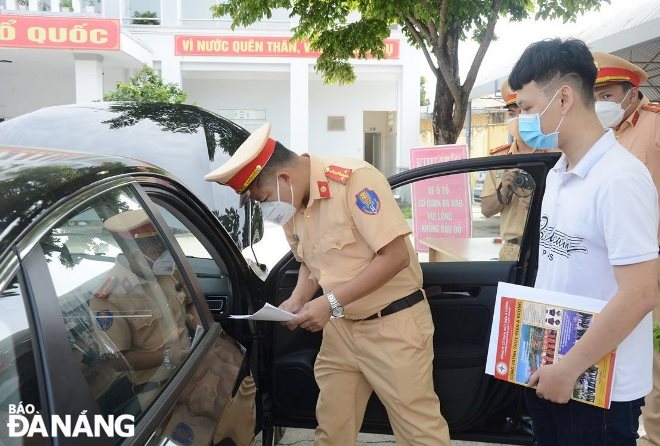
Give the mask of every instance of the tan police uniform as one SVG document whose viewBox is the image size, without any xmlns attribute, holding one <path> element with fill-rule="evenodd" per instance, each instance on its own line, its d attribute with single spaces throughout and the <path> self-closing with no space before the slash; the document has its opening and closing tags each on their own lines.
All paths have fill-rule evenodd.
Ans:
<svg viewBox="0 0 660 446">
<path fill-rule="evenodd" d="M 519 257 L 520 247 L 528 214 L 530 201 L 533 191 L 517 188 L 510 201 L 500 212 L 500 235 L 503 244 L 499 254 L 499 260 L 506 261 L 517 261 Z M 500 146 L 490 151 L 490 155 L 497 155 L 530 153 L 534 151 L 521 141 L 517 129 L 516 121 L 512 121 L 509 126 L 509 133 L 514 135 L 513 143 Z M 481 197 L 495 196 L 505 170 L 489 170 L 486 175 Z"/>
<path fill-rule="evenodd" d="M 106 280 L 91 300 L 90 307 L 96 319 L 97 327 L 110 342 L 114 352 L 162 352 L 168 345 L 178 344 L 183 348 L 190 347 L 190 342 L 187 324 L 188 316 L 186 306 L 193 303 L 172 269 L 171 274 L 164 270 L 159 276 L 152 272 L 150 276 L 140 276 L 131 270 L 128 263 L 122 255 L 106 276 Z M 125 212 L 109 218 L 104 224 L 108 230 L 117 236 L 128 239 L 146 236 L 156 236 L 155 228 L 150 224 L 143 210 Z M 147 370 L 131 370 L 129 374 L 143 409 L 157 396 L 159 387 L 174 373 L 161 365 Z"/>
<path fill-rule="evenodd" d="M 634 112 L 615 128 L 615 134 L 619 142 L 644 163 L 650 172 L 656 187 L 660 189 L 660 105 L 649 103 L 648 98 L 643 98 Z M 598 71 L 596 86 L 624 82 L 628 82 L 637 87 L 646 81 L 647 75 L 641 68 L 619 57 L 607 53 L 593 52 Z M 640 446 L 660 446 L 660 353 L 654 350 L 653 373 L 653 388 L 651 392 L 645 399 L 645 405 L 642 409 L 643 415 L 643 423 L 646 433 L 639 441 Z M 660 322 L 660 260 L 659 258 L 658 275 L 658 282 L 659 288 L 654 316 L 656 323 Z M 657 239 L 660 246 L 660 231 Z"/>
<path fill-rule="evenodd" d="M 305 209 L 300 209 L 283 228 L 296 260 L 304 263 L 310 271 L 310 278 L 318 282 L 326 292 L 359 277 L 379 250 L 400 236 L 404 236 L 410 257 L 410 264 L 379 289 L 345 306 L 345 318 L 331 318 L 323 332 L 323 340 L 315 365 L 315 377 L 320 390 L 316 414 L 319 425 L 315 437 L 315 445 L 346 445 L 355 444 L 369 397 L 374 390 L 386 408 L 398 445 L 450 445 L 448 427 L 440 412 L 440 405 L 433 386 L 433 323 L 428 302 L 424 299 L 405 309 L 383 317 L 361 320 L 377 314 L 389 304 L 406 296 L 419 295 L 422 284 L 422 270 L 408 236 L 412 232 L 395 201 L 389 183 L 377 169 L 362 160 L 348 159 L 326 159 L 304 154 L 310 159 L 309 200 Z M 239 192 L 255 171 L 261 171 L 262 164 L 249 161 L 259 156 L 269 134 L 258 129 L 255 133 L 260 135 L 245 143 L 255 147 L 238 149 L 236 154 L 247 152 L 245 162 L 238 169 L 234 162 L 231 169 L 241 177 L 232 187 Z M 228 185 L 228 176 L 222 167 L 204 178 Z"/>
</svg>

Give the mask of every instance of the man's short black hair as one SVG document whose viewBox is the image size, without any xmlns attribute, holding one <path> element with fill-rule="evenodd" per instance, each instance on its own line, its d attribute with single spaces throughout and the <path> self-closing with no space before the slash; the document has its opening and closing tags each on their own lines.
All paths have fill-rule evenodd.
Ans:
<svg viewBox="0 0 660 446">
<path fill-rule="evenodd" d="M 296 153 L 288 149 L 282 144 L 280 142 L 276 141 L 273 153 L 263 169 L 255 179 L 255 184 L 263 184 L 262 182 L 274 178 L 280 168 L 290 165 L 298 156 Z"/>
<path fill-rule="evenodd" d="M 582 40 L 572 39 L 563 40 L 556 38 L 533 43 L 527 47 L 515 65 L 509 77 L 509 84 L 513 90 L 518 90 L 531 81 L 535 81 L 540 87 L 544 87 L 553 81 L 563 78 L 577 89 L 585 105 L 590 105 L 594 103 L 594 88 L 597 75 L 597 69 L 592 55 L 586 44 Z"/>
</svg>

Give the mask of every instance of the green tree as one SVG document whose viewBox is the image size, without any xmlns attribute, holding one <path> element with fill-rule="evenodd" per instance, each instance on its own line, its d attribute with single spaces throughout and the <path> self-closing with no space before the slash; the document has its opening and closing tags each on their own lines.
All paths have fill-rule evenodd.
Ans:
<svg viewBox="0 0 660 446">
<path fill-rule="evenodd" d="M 125 101 L 148 102 L 173 103 L 179 104 L 185 102 L 187 95 L 176 83 L 164 83 L 163 81 L 153 69 L 145 65 L 142 69 L 132 76 L 127 83 L 121 82 L 117 82 L 115 91 L 104 95 L 104 101 Z"/>
<path fill-rule="evenodd" d="M 292 16 L 300 17 L 299 25 L 293 28 L 293 39 L 308 39 L 312 48 L 323 52 L 316 62 L 316 69 L 322 73 L 326 82 L 343 83 L 354 81 L 355 75 L 348 59 L 356 56 L 365 58 L 369 53 L 380 58 L 385 54 L 383 40 L 389 36 L 391 25 L 398 24 L 409 41 L 422 50 L 430 67 L 436 78 L 433 118 L 434 139 L 437 144 L 455 142 L 463 126 L 468 105 L 469 94 L 475 82 L 479 68 L 494 36 L 495 25 L 501 16 L 518 21 L 532 16 L 536 19 L 562 18 L 565 22 L 573 20 L 581 12 L 600 7 L 601 0 L 382 0 L 227 0 L 211 7 L 214 17 L 230 15 L 234 26 L 247 26 L 264 18 L 270 18 L 272 8 L 289 8 Z M 473 39 L 480 44 L 464 82 L 460 82 L 458 59 L 459 40 Z M 359 18 L 355 21 L 349 14 L 359 12 Z"/>
<path fill-rule="evenodd" d="M 426 87 L 426 77 L 421 75 L 420 80 L 420 106 L 426 106 L 430 104 L 430 102 L 427 96 Z"/>
</svg>

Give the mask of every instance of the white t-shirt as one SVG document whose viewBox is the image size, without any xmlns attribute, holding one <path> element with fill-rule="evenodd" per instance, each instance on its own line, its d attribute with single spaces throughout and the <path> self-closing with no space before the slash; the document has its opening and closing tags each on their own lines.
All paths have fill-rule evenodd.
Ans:
<svg viewBox="0 0 660 446">
<path fill-rule="evenodd" d="M 567 160 L 564 154 L 547 176 L 546 190 L 543 198 L 540 231 L 539 265 L 535 288 L 565 292 L 608 301 L 615 295 L 618 289 L 613 266 L 639 263 L 655 259 L 658 255 L 657 233 L 658 217 L 657 192 L 647 168 L 616 141 L 610 129 L 591 148 L 572 170 L 566 171 Z M 644 396 L 652 389 L 652 316 L 650 312 L 619 346 L 617 350 L 612 401 L 630 401 Z"/>
</svg>

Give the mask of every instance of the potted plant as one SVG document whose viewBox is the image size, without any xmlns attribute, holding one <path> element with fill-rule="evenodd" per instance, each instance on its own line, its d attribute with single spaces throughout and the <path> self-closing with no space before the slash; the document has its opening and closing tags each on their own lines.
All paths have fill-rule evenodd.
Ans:
<svg viewBox="0 0 660 446">
<path fill-rule="evenodd" d="M 50 0 L 39 0 L 38 5 L 38 10 L 41 11 L 50 11 L 51 9 Z"/>
<path fill-rule="evenodd" d="M 159 25 L 160 21 L 156 12 L 151 11 L 147 11 L 143 12 L 136 11 L 133 16 L 132 24 L 141 25 Z"/>
<path fill-rule="evenodd" d="M 21 10 L 27 10 L 28 8 L 29 3 L 28 0 L 17 0 L 16 3 L 18 9 Z"/>
<path fill-rule="evenodd" d="M 60 11 L 67 12 L 72 12 L 73 8 L 72 4 L 72 0 L 59 0 Z"/>
</svg>

